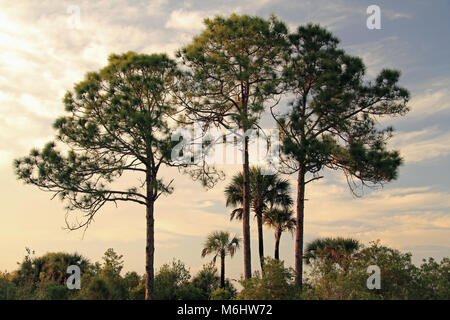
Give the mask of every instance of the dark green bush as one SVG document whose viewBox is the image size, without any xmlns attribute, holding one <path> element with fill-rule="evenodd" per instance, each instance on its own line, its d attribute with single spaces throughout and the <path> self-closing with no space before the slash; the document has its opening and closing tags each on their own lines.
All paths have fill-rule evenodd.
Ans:
<svg viewBox="0 0 450 320">
<path fill-rule="evenodd" d="M 293 269 L 284 267 L 284 263 L 285 262 L 269 258 L 265 258 L 264 263 L 264 268 L 262 274 L 257 271 L 251 279 L 243 280 L 240 282 L 244 289 L 238 294 L 238 299 L 247 300 L 282 300 L 295 298 L 294 297 L 297 291 L 293 281 L 295 273 Z"/>
</svg>

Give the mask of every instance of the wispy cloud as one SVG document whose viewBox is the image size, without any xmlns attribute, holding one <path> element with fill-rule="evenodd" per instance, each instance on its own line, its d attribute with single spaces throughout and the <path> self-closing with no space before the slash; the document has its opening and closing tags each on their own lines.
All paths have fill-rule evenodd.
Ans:
<svg viewBox="0 0 450 320">
<path fill-rule="evenodd" d="M 179 9 L 171 12 L 170 16 L 168 20 L 165 25 L 166 28 L 168 28 L 185 31 L 200 31 L 203 27 L 203 20 L 209 15 L 205 12 L 199 11 L 188 11 L 184 9 Z"/>
<path fill-rule="evenodd" d="M 409 44 L 396 36 L 388 36 L 375 41 L 370 41 L 358 44 L 347 46 L 345 48 L 349 53 L 358 56 L 362 58 L 367 68 L 367 75 L 371 78 L 375 77 L 382 69 L 389 68 L 405 70 L 404 66 L 410 67 L 414 62 L 414 58 L 410 54 L 411 49 Z"/>
<path fill-rule="evenodd" d="M 411 111 L 408 115 L 408 117 L 422 117 L 437 114 L 442 111 L 450 111 L 450 90 L 447 86 L 442 88 L 426 90 L 429 91 L 413 97 L 410 103 Z"/>
<path fill-rule="evenodd" d="M 437 126 L 416 131 L 404 133 L 398 133 L 392 140 L 391 145 L 396 148 L 400 149 L 402 155 L 405 159 L 407 163 L 414 163 L 445 156 L 450 155 L 450 133 L 445 131 L 439 130 Z"/>
</svg>

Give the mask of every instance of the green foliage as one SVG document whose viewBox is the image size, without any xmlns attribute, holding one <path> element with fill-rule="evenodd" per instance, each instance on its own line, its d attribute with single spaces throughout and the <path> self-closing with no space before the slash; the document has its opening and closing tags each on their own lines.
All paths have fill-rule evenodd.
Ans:
<svg viewBox="0 0 450 320">
<path fill-rule="evenodd" d="M 90 266 L 89 271 L 82 274 L 81 285 L 81 289 L 74 299 L 89 300 L 139 300 L 144 299 L 145 291 L 145 285 L 142 277 L 134 272 L 127 272 L 123 278 L 120 273 L 123 267 L 122 255 L 117 254 L 111 247 L 102 256 L 103 263 L 96 263 Z"/>
<path fill-rule="evenodd" d="M 225 258 L 228 254 L 232 258 L 236 251 L 240 247 L 241 239 L 235 236 L 233 238 L 229 232 L 221 231 L 214 231 L 208 235 L 203 248 L 201 255 L 203 257 L 210 254 L 214 255 L 212 263 L 215 264 L 217 257 L 220 257 L 221 267 L 220 286 L 223 287 L 225 286 Z"/>
<path fill-rule="evenodd" d="M 285 207 L 278 207 L 272 208 L 264 212 L 263 220 L 264 224 L 274 229 L 275 235 L 275 249 L 274 258 L 279 260 L 279 250 L 280 240 L 283 232 L 288 231 L 293 235 L 293 234 L 296 229 L 296 218 L 294 218 L 294 212 L 289 207 L 283 206 Z"/>
<path fill-rule="evenodd" d="M 220 278 L 217 273 L 219 272 L 212 261 L 211 263 L 203 265 L 203 267 L 191 281 L 192 285 L 202 291 L 203 300 L 214 300 L 213 296 L 215 295 L 217 297 L 214 299 L 222 299 L 217 295 L 224 295 L 224 297 L 229 297 L 225 300 L 230 300 L 236 296 L 237 291 L 228 279 L 224 279 L 224 287 L 220 289 Z"/>
<path fill-rule="evenodd" d="M 256 128 L 264 108 L 264 104 L 278 94 L 278 90 L 281 85 L 281 75 L 280 64 L 285 53 L 287 43 L 286 39 L 287 29 L 285 24 L 273 17 L 269 20 L 254 16 L 234 14 L 227 18 L 220 16 L 204 20 L 205 28 L 189 45 L 179 50 L 178 55 L 188 70 L 181 87 L 181 100 L 187 111 L 187 117 L 191 120 L 204 122 L 205 127 L 222 127 L 230 129 L 238 129 L 242 133 L 252 128 Z M 194 180 L 200 180 L 205 186 L 212 187 L 222 176 L 213 173 L 205 163 L 200 169 L 188 169 Z M 244 250 L 248 252 L 250 245 L 248 224 L 244 221 Z M 248 169 L 248 152 L 244 147 L 244 167 Z M 246 203 L 245 210 L 245 216 L 249 211 L 249 207 Z M 240 143 L 246 144 L 248 139 L 240 139 Z M 250 263 L 246 262 L 248 269 L 246 273 L 250 272 Z"/>
<path fill-rule="evenodd" d="M 85 300 L 121 300 L 136 299 L 142 298 L 143 289 L 139 290 L 138 288 L 142 287 L 144 283 L 128 283 L 125 279 L 118 275 L 114 276 L 110 273 L 110 270 L 104 270 L 102 269 L 99 275 L 88 275 L 90 274 L 83 275 L 81 282 L 81 289 L 74 299 Z"/>
<path fill-rule="evenodd" d="M 155 285 L 153 295 L 154 300 L 178 300 L 181 293 L 185 293 L 185 290 L 180 290 L 188 285 L 191 277 L 189 271 L 184 264 L 184 263 L 179 260 L 177 261 L 173 260 L 171 264 L 164 264 L 159 270 L 155 277 Z"/>
<path fill-rule="evenodd" d="M 442 259 L 440 263 L 429 257 L 428 261 L 424 259 L 423 263 L 415 276 L 416 280 L 416 290 L 414 298 L 419 299 L 433 300 L 438 299 L 442 300 L 443 299 L 450 300 L 450 259 L 446 257 Z"/>
<path fill-rule="evenodd" d="M 69 290 L 66 286 L 66 282 L 68 277 L 67 268 L 71 265 L 79 265 L 82 274 L 89 272 L 90 266 L 90 261 L 78 253 L 72 254 L 61 252 L 47 253 L 39 257 L 34 257 L 34 251 L 26 247 L 27 253 L 22 262 L 18 263 L 19 267 L 16 273 L 10 278 L 14 285 L 16 293 L 19 299 L 34 299 L 57 300 L 70 298 L 76 294 L 76 291 Z"/>
<path fill-rule="evenodd" d="M 97 299 L 110 299 L 114 300 L 125 299 L 130 299 L 129 294 L 138 287 L 140 286 L 140 280 L 141 280 L 137 274 L 127 274 L 124 278 L 120 275 L 123 265 L 122 255 L 117 254 L 111 247 L 104 254 L 102 259 L 103 263 L 98 273 L 88 280 L 88 295 L 96 295 L 95 288 L 98 287 L 100 293 L 97 297 Z"/>
<path fill-rule="evenodd" d="M 42 150 L 32 149 L 28 156 L 14 160 L 15 172 L 18 179 L 49 192 L 65 201 L 68 212 L 82 213 L 80 219 L 66 219 L 67 229 L 72 230 L 88 227 L 99 210 L 107 203 L 130 202 L 146 206 L 148 225 L 153 226 L 154 203 L 161 195 L 173 193 L 171 182 L 166 183 L 157 175 L 161 166 L 171 164 L 171 151 L 176 142 L 171 140 L 170 120 L 176 109 L 174 99 L 178 79 L 181 75 L 175 62 L 165 54 L 138 54 L 134 52 L 128 52 L 120 55 L 111 54 L 108 59 L 108 65 L 99 71 L 87 73 L 84 80 L 75 85 L 73 90 L 66 93 L 63 102 L 65 106 L 66 115 L 55 120 L 54 127 L 57 132 L 56 139 L 46 144 Z M 147 228 L 147 270 L 151 270 L 146 282 L 146 293 L 153 292 L 154 232 L 153 228 Z M 122 188 L 115 182 L 125 174 L 140 174 L 141 182 L 127 188 Z M 121 272 L 111 264 L 111 273 Z M 61 145 L 68 152 L 64 153 L 59 150 Z"/>
<path fill-rule="evenodd" d="M 210 299 L 211 293 L 219 287 L 220 281 L 217 270 L 214 263 L 204 264 L 202 269 L 192 278 L 192 285 L 196 288 L 201 289 L 202 293 L 204 299 Z"/>
<path fill-rule="evenodd" d="M 46 300 L 85 299 L 103 300 L 108 299 L 144 299 L 144 283 L 142 277 L 134 272 L 129 272 L 123 277 L 119 274 L 123 266 L 122 256 L 118 254 L 111 248 L 106 251 L 102 263 L 91 264 L 88 260 L 78 254 L 70 254 L 62 252 L 48 253 L 38 257 L 33 256 L 34 252 L 27 248 L 27 254 L 24 259 L 19 265 L 19 269 L 11 273 L 0 273 L 0 299 L 33 299 Z M 66 273 L 68 265 L 79 265 L 81 272 L 81 290 L 69 290 L 66 285 L 68 274 Z"/>
<path fill-rule="evenodd" d="M 360 58 L 347 55 L 342 49 L 338 49 L 339 40 L 326 30 L 318 25 L 299 26 L 297 31 L 289 35 L 291 50 L 284 71 L 287 89 L 296 93 L 295 99 L 287 114 L 274 114 L 283 133 L 283 142 L 282 149 L 286 157 L 284 163 L 290 172 L 302 169 L 304 173 L 317 173 L 325 167 L 343 170 L 348 178 L 352 177 L 367 183 L 380 183 L 395 179 L 401 160 L 398 151 L 387 151 L 386 142 L 392 135 L 393 128 L 378 129 L 376 120 L 380 117 L 404 115 L 409 109 L 406 105 L 410 97 L 407 90 L 398 86 L 400 71 L 384 69 L 372 82 L 364 80 L 365 66 Z"/>
<path fill-rule="evenodd" d="M 33 149 L 28 156 L 15 160 L 16 174 L 18 179 L 48 191 L 66 201 L 68 209 L 86 211 L 85 220 L 76 224 L 67 223 L 70 230 L 88 226 L 96 213 L 105 203 L 123 201 L 129 201 L 145 205 L 147 200 L 155 200 L 161 194 L 171 193 L 172 188 L 156 177 L 160 165 L 170 162 L 170 152 L 174 143 L 170 139 L 168 115 L 175 110 L 171 103 L 176 80 L 179 73 L 175 63 L 164 54 L 154 54 L 150 55 L 128 52 L 121 55 L 112 54 L 109 58 L 109 64 L 98 72 L 87 73 L 84 80 L 74 86 L 74 90 L 67 92 L 64 102 L 67 115 L 55 120 L 54 127 L 57 131 L 56 142 L 50 142 L 41 150 Z M 116 189 L 111 184 L 125 173 L 132 173 L 150 174 L 150 194 L 144 194 L 140 185 L 125 189 Z M 69 151 L 65 154 L 57 150 L 59 144 L 64 145 Z"/>
<path fill-rule="evenodd" d="M 264 211 L 271 208 L 276 205 L 283 206 L 288 206 L 292 205 L 293 201 L 290 195 L 291 190 L 288 180 L 281 178 L 280 174 L 267 175 L 263 175 L 260 167 L 250 167 L 250 196 L 252 208 L 256 215 L 262 216 L 263 212 Z M 242 207 L 238 207 L 243 205 L 243 173 L 241 171 L 232 177 L 232 182 L 225 187 L 226 206 L 237 207 L 239 208 L 233 210 L 230 216 L 231 220 L 235 218 L 242 220 Z"/>
<path fill-rule="evenodd" d="M 204 293 L 201 289 L 196 287 L 191 283 L 187 283 L 182 285 L 176 290 L 176 294 L 175 299 L 178 300 L 206 300 L 209 298 L 205 297 Z"/>
<path fill-rule="evenodd" d="M 307 244 L 303 258 L 307 264 L 311 264 L 312 261 L 321 259 L 326 264 L 332 264 L 337 263 L 340 267 L 345 269 L 347 263 L 349 259 L 351 259 L 353 254 L 357 252 L 360 248 L 361 244 L 358 240 L 350 238 L 344 238 L 339 237 L 335 238 L 320 238 L 313 241 Z"/>
<path fill-rule="evenodd" d="M 287 29 L 285 25 L 274 17 L 270 20 L 246 15 L 238 15 L 234 14 L 227 18 L 217 16 L 213 19 L 204 19 L 206 29 L 199 35 L 195 37 L 191 44 L 180 50 L 178 54 L 182 60 L 192 71 L 190 82 L 186 84 L 185 92 L 188 99 L 194 97 L 198 99 L 190 99 L 190 110 L 199 120 L 213 121 L 223 126 L 236 125 L 240 128 L 251 128 L 259 119 L 260 114 L 263 110 L 263 104 L 275 94 L 280 83 L 281 75 L 278 68 L 285 53 Z"/>
<path fill-rule="evenodd" d="M 97 276 L 97 277 L 90 278 L 84 279 L 82 288 L 79 293 L 77 299 L 84 300 L 109 300 L 112 296 L 107 284 L 105 280 Z"/>
<path fill-rule="evenodd" d="M 449 299 L 449 263 L 448 258 L 444 258 L 440 265 L 431 259 L 420 267 L 415 266 L 411 261 L 411 254 L 398 252 L 400 251 L 382 245 L 378 242 L 372 242 L 369 247 L 361 249 L 349 258 L 345 269 L 341 268 L 338 264 L 330 265 L 328 258 L 314 259 L 312 263 L 312 268 L 308 276 L 307 282 L 309 285 L 300 296 L 305 299 L 336 299 L 340 300 L 351 299 L 438 299 Z M 371 265 L 379 266 L 381 273 L 381 289 L 368 290 L 366 282 L 369 276 L 366 269 Z"/>
<path fill-rule="evenodd" d="M 393 127 L 379 128 L 377 120 L 384 116 L 401 116 L 408 112 L 409 92 L 398 85 L 400 71 L 384 69 L 374 80 L 366 81 L 364 61 L 338 48 L 339 40 L 319 25 L 302 26 L 289 35 L 285 24 L 274 17 L 270 19 L 234 14 L 227 18 L 219 16 L 204 21 L 206 29 L 177 53 L 188 70 L 183 74 L 166 54 L 139 54 L 132 52 L 110 55 L 107 66 L 97 72 L 91 72 L 64 97 L 66 115 L 55 121 L 56 138 L 40 150 L 32 149 L 28 156 L 15 160 L 15 172 L 18 179 L 50 192 L 64 200 L 69 210 L 82 210 L 84 220 L 76 224 L 66 223 L 69 229 L 87 227 L 104 204 L 130 201 L 151 208 L 160 195 L 172 193 L 173 188 L 157 176 L 161 165 L 174 165 L 170 160 L 172 148 L 177 142 L 170 139 L 172 115 L 178 113 L 177 104 L 181 103 L 188 111 L 180 116 L 186 124 L 196 120 L 204 121 L 205 126 L 246 129 L 256 128 L 268 101 L 282 94 L 295 94 L 292 104 L 280 114 L 270 109 L 282 134 L 283 168 L 286 173 L 299 172 L 299 195 L 304 195 L 305 184 L 319 178 L 324 168 L 343 171 L 350 182 L 356 179 L 365 184 L 380 184 L 396 179 L 402 159 L 398 151 L 387 149 L 387 142 L 392 135 Z M 236 297 L 245 299 L 450 299 L 450 261 L 447 257 L 439 263 L 430 258 L 419 267 L 411 263 L 411 255 L 374 243 L 364 248 L 354 239 L 326 238 L 308 244 L 304 259 L 311 267 L 301 295 L 293 284 L 294 272 L 280 260 L 265 259 L 262 273 L 256 272 L 253 278 L 240 281 L 244 289 Z M 91 263 L 80 255 L 57 252 L 37 257 L 27 248 L 27 254 L 15 272 L 0 274 L 0 299 L 144 299 L 146 284 L 150 290 L 152 279 L 130 272 L 122 276 L 123 256 L 108 248 L 102 262 Z M 241 241 L 223 230 L 208 234 L 201 256 L 212 255 L 221 259 L 220 285 L 214 264 L 206 265 L 192 280 L 188 269 L 180 260 L 163 265 L 155 277 L 153 299 L 234 299 L 237 291 L 225 277 L 225 256 L 233 256 Z M 289 183 L 276 175 L 263 175 L 256 166 L 249 171 L 250 188 L 244 182 L 244 173 L 238 173 L 226 189 L 227 205 L 235 207 L 230 218 L 241 218 L 245 214 L 244 237 L 246 253 L 246 277 L 250 274 L 250 242 L 248 220 L 249 207 L 240 208 L 248 194 L 261 231 L 263 221 L 275 229 L 277 249 L 282 232 L 294 230 L 295 223 L 304 224 L 292 218 Z M 69 290 L 65 287 L 67 266 L 77 264 L 82 269 L 82 290 Z M 120 190 L 115 182 L 126 173 L 145 174 L 145 183 Z M 381 290 L 368 290 L 366 285 L 368 265 L 378 265 L 381 270 Z M 203 168 L 191 174 L 206 183 L 219 179 Z M 153 244 L 149 240 L 147 254 L 153 259 Z M 244 172 L 248 173 L 249 160 L 245 157 Z M 305 182 L 305 174 L 313 176 Z"/>
<path fill-rule="evenodd" d="M 278 210 L 277 206 L 287 210 L 294 203 L 290 195 L 291 190 L 288 180 L 283 179 L 279 174 L 263 175 L 261 167 L 251 167 L 249 173 L 250 189 L 249 196 L 251 203 L 251 207 L 257 220 L 259 251 L 261 266 L 264 258 L 264 248 L 263 225 L 268 211 Z M 230 220 L 237 219 L 242 220 L 243 216 L 243 197 L 244 175 L 242 171 L 232 177 L 231 183 L 227 185 L 225 189 L 226 205 L 236 208 L 230 213 Z M 278 238 L 277 244 L 279 244 L 279 240 L 283 231 L 279 231 L 277 226 Z M 267 223 L 273 220 L 267 219 Z"/>
<path fill-rule="evenodd" d="M 52 281 L 48 281 L 40 282 L 36 289 L 35 296 L 36 300 L 65 300 L 69 298 L 69 294 L 70 290 L 69 291 L 65 284 L 62 284 L 56 281 Z"/>
<path fill-rule="evenodd" d="M 208 235 L 206 242 L 205 240 L 204 248 L 201 255 L 204 257 L 209 254 L 214 254 L 213 262 L 215 262 L 217 257 L 223 255 L 224 258 L 227 254 L 233 257 L 237 249 L 239 249 L 241 240 L 235 236 L 233 238 L 229 232 L 221 231 L 214 231 Z"/>
<path fill-rule="evenodd" d="M 16 285 L 12 280 L 11 282 L 11 278 L 13 278 L 13 275 L 9 274 L 6 272 L 1 272 L 0 270 L 0 300 L 9 300 L 20 299 L 20 296 L 17 295 L 17 289 Z"/>
<path fill-rule="evenodd" d="M 236 293 L 235 289 L 234 291 L 228 287 L 223 287 L 225 288 L 218 288 L 214 290 L 211 294 L 210 300 L 232 300 L 236 297 Z"/>
<path fill-rule="evenodd" d="M 431 258 L 424 260 L 420 267 L 411 263 L 411 255 L 382 245 L 378 242 L 372 242 L 367 248 L 353 239 L 331 238 L 312 242 L 320 254 L 311 259 L 301 294 L 293 283 L 294 271 L 290 268 L 286 268 L 283 261 L 266 258 L 263 273 L 255 272 L 254 277 L 240 282 L 243 288 L 239 293 L 227 279 L 223 288 L 219 287 L 220 283 L 216 267 L 212 264 L 207 264 L 192 278 L 185 264 L 178 260 L 162 266 L 157 274 L 155 282 L 155 298 L 169 300 L 231 300 L 235 299 L 254 300 L 291 299 L 350 300 L 382 299 L 386 300 L 409 299 L 430 300 L 441 299 L 450 300 L 450 258 L 443 258 L 440 263 Z M 69 290 L 64 283 L 48 276 L 37 278 L 23 276 L 24 266 L 30 261 L 31 271 L 35 268 L 33 261 L 47 261 L 48 257 L 67 256 L 77 256 L 64 253 L 48 253 L 40 257 L 33 257 L 31 249 L 20 265 L 20 269 L 10 272 L 0 272 L 0 300 L 64 300 L 68 299 L 83 300 L 142 300 L 145 296 L 145 287 L 144 278 L 135 272 L 128 272 L 123 276 L 111 272 L 109 258 L 114 257 L 114 261 L 121 261 L 121 256 L 109 248 L 105 253 L 103 263 L 88 264 L 81 278 L 81 290 Z M 368 290 L 367 285 L 368 274 L 367 267 L 371 265 L 378 265 L 381 271 L 381 289 Z M 336 257 L 327 251 L 321 251 L 322 248 L 333 248 L 346 255 L 345 264 L 340 264 Z M 360 249 L 353 249 L 356 242 Z M 344 243 L 348 247 L 342 250 Z"/>
<path fill-rule="evenodd" d="M 128 299 L 131 300 L 144 300 L 145 296 L 145 287 L 144 278 L 133 271 L 134 272 L 127 272 L 124 277 L 125 287 L 127 288 L 128 292 Z"/>
<path fill-rule="evenodd" d="M 290 51 L 286 58 L 283 70 L 285 90 L 293 94 L 294 98 L 289 108 L 282 111 L 271 108 L 271 113 L 276 121 L 281 132 L 282 171 L 289 174 L 298 173 L 297 184 L 297 221 L 298 226 L 304 226 L 304 205 L 306 184 L 324 177 L 323 173 L 325 168 L 342 171 L 346 177 L 350 188 L 355 195 L 359 181 L 363 185 L 379 185 L 397 178 L 398 170 L 403 161 L 398 151 L 387 149 L 387 142 L 392 135 L 393 127 L 381 128 L 378 125 L 380 117 L 402 116 L 410 110 L 407 105 L 409 98 L 408 91 L 398 85 L 400 71 L 383 69 L 374 80 L 365 80 L 365 67 L 361 58 L 346 54 L 344 50 L 338 48 L 339 40 L 330 32 L 318 25 L 309 24 L 305 26 L 299 26 L 295 33 L 288 34 Z M 295 263 L 297 275 L 296 281 L 300 288 L 302 281 L 303 228 L 298 228 L 296 237 L 300 240 L 295 257 Z"/>
<path fill-rule="evenodd" d="M 261 275 L 257 270 L 251 279 L 241 280 L 241 284 L 243 288 L 238 295 L 238 299 L 249 300 L 283 300 L 292 299 L 296 293 L 297 289 L 293 282 L 294 278 L 294 270 L 284 267 L 284 262 L 274 259 L 266 258 L 264 262 L 264 267 Z"/>
<path fill-rule="evenodd" d="M 103 258 L 104 264 L 103 271 L 111 274 L 111 276 L 119 276 L 121 271 L 123 267 L 123 260 L 121 260 L 123 256 L 122 255 L 118 255 L 112 248 L 109 248 L 105 253 Z"/>
<path fill-rule="evenodd" d="M 269 210 L 264 213 L 264 223 L 275 230 L 275 232 L 279 232 L 280 236 L 282 232 L 288 231 L 292 233 L 295 231 L 296 219 L 292 217 L 294 215 L 293 211 L 287 208 L 279 209 L 281 208 L 274 208 Z"/>
</svg>

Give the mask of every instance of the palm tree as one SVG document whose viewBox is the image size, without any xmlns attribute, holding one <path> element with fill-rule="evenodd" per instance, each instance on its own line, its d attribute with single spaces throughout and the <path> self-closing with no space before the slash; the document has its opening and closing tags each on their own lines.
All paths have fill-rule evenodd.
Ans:
<svg viewBox="0 0 450 320">
<path fill-rule="evenodd" d="M 214 254 L 213 261 L 214 264 L 218 256 L 221 260 L 221 279 L 220 286 L 222 289 L 225 285 L 225 258 L 228 254 L 232 258 L 237 249 L 239 249 L 241 240 L 235 236 L 232 237 L 230 233 L 225 231 L 215 231 L 209 234 L 204 244 L 204 247 L 200 256 L 204 257 L 209 254 Z"/>
<path fill-rule="evenodd" d="M 344 238 L 340 237 L 334 238 L 326 237 L 328 238 L 319 238 L 314 240 L 307 244 L 305 251 L 304 257 L 306 264 L 312 263 L 312 261 L 321 259 L 327 262 L 332 264 L 336 263 L 346 271 L 346 262 L 361 248 L 361 244 L 358 240 L 350 238 Z"/>
<path fill-rule="evenodd" d="M 18 273 L 23 277 L 30 277 L 34 283 L 43 280 L 51 280 L 56 281 L 62 284 L 66 281 L 68 276 L 67 271 L 67 267 L 71 265 L 77 265 L 81 268 L 81 272 L 83 273 L 88 271 L 90 264 L 88 259 L 77 253 L 53 252 L 47 253 L 39 257 L 31 257 L 31 250 L 27 249 L 28 255 L 20 265 Z"/>
<path fill-rule="evenodd" d="M 274 258 L 279 261 L 279 248 L 281 236 L 283 232 L 288 231 L 293 235 L 296 225 L 296 220 L 293 216 L 294 212 L 288 207 L 282 208 L 274 208 L 270 210 L 265 211 L 263 219 L 265 224 L 275 230 L 275 249 Z"/>
<path fill-rule="evenodd" d="M 290 186 L 288 181 L 280 178 L 279 174 L 267 175 L 262 175 L 261 168 L 257 167 L 250 167 L 250 191 L 251 207 L 257 220 L 258 234 L 259 253 L 261 268 L 263 268 L 264 258 L 263 229 L 263 212 L 268 209 L 272 209 L 275 205 L 290 206 L 293 202 L 290 193 Z M 241 172 L 233 176 L 231 183 L 225 188 L 226 206 L 236 207 L 230 214 L 230 220 L 236 219 L 241 220 L 243 211 L 242 207 L 243 201 L 243 174 Z"/>
</svg>

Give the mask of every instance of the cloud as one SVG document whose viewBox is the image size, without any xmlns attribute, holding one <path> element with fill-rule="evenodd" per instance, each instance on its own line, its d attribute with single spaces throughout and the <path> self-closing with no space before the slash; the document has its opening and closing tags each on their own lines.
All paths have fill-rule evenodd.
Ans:
<svg viewBox="0 0 450 320">
<path fill-rule="evenodd" d="M 379 40 L 346 46 L 345 48 L 348 53 L 354 55 L 361 57 L 367 68 L 367 74 L 369 78 L 374 78 L 383 68 L 390 68 L 404 70 L 410 70 L 414 60 L 411 55 L 411 49 L 409 43 L 396 36 L 389 36 Z"/>
<path fill-rule="evenodd" d="M 405 159 L 406 163 L 416 163 L 440 157 L 447 156 L 450 152 L 450 133 L 438 129 L 438 127 L 432 127 L 410 132 L 396 134 L 392 139 L 391 144 L 394 148 L 398 148 Z"/>
<path fill-rule="evenodd" d="M 150 16 L 161 16 L 166 14 L 165 7 L 168 3 L 168 0 L 153 0 L 152 2 L 151 0 L 146 9 L 146 13 Z"/>
<path fill-rule="evenodd" d="M 266 0 L 254 0 L 242 2 L 236 1 L 231 1 L 225 5 L 225 4 L 210 6 L 205 6 L 205 8 L 193 8 L 193 4 L 189 2 L 184 2 L 183 7 L 175 9 L 171 11 L 168 19 L 165 24 L 165 28 L 176 30 L 183 33 L 192 35 L 194 33 L 200 31 L 204 28 L 203 22 L 205 18 L 212 18 L 217 15 L 226 16 L 233 14 L 231 13 L 244 14 L 255 14 L 259 11 L 270 6 L 276 5 L 282 1 Z"/>
<path fill-rule="evenodd" d="M 12 153 L 6 150 L 0 150 L 0 166 L 2 166 L 11 165 L 12 163 L 13 156 Z"/>
<path fill-rule="evenodd" d="M 179 9 L 171 12 L 169 19 L 166 23 L 164 27 L 168 28 L 185 31 L 200 31 L 203 27 L 203 21 L 208 15 L 207 13 L 200 11 L 188 11 L 184 9 Z"/>
<path fill-rule="evenodd" d="M 319 23 L 331 30 L 337 30 L 354 23 L 355 20 L 350 18 L 358 15 L 363 15 L 366 9 L 357 5 L 349 7 L 344 1 L 319 1 L 319 6 L 317 1 L 307 1 L 305 6 L 301 3 L 301 7 L 306 13 L 307 22 Z"/>
<path fill-rule="evenodd" d="M 140 52 L 172 52 L 179 46 L 178 37 L 166 37 L 164 28 L 154 29 L 138 24 L 149 17 L 147 10 L 151 10 L 160 19 L 166 1 L 159 1 L 125 6 L 107 1 L 89 2 L 83 1 L 78 4 L 80 9 L 80 28 L 71 29 L 68 23 L 69 15 L 66 10 L 74 3 L 70 1 L 62 1 L 57 3 L 45 2 L 12 3 L 2 7 L 0 18 L 0 149 L 7 150 L 15 157 L 21 155 L 35 145 L 53 134 L 51 126 L 54 120 L 63 113 L 64 109 L 61 101 L 65 91 L 72 89 L 74 84 L 81 80 L 86 72 L 100 69 L 106 64 L 108 55 L 132 50 Z M 1 161 L 0 166 L 6 162 Z"/>
<path fill-rule="evenodd" d="M 317 185 L 313 185 L 307 193 L 307 198 L 311 199 L 306 203 L 305 224 L 308 237 L 321 236 L 333 236 L 340 235 L 354 237 L 366 242 L 378 239 L 382 239 L 385 244 L 400 248 L 409 245 L 441 245 L 450 234 L 450 192 L 436 191 L 428 187 L 399 188 L 378 190 L 365 197 L 352 200 L 349 196 L 345 197 L 345 185 L 335 185 L 341 197 L 330 197 L 326 194 L 331 184 L 319 183 Z"/>
<path fill-rule="evenodd" d="M 389 20 L 408 19 L 412 19 L 413 17 L 414 16 L 410 13 L 402 12 L 397 12 L 393 10 L 389 9 L 381 8 L 381 14 L 382 16 L 386 16 Z"/>
<path fill-rule="evenodd" d="M 447 86 L 442 88 L 436 89 L 435 88 L 431 89 L 426 92 L 413 97 L 410 102 L 411 111 L 408 115 L 408 117 L 422 117 L 432 115 L 444 111 L 450 111 L 450 90 Z"/>
</svg>

